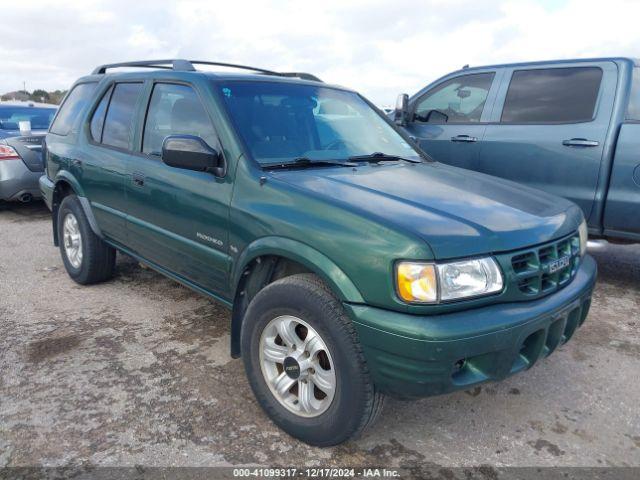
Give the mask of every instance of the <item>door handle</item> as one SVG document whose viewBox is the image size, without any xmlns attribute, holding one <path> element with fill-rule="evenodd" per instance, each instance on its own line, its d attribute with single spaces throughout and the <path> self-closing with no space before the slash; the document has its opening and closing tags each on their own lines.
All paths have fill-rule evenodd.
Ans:
<svg viewBox="0 0 640 480">
<path fill-rule="evenodd" d="M 570 147 L 595 147 L 599 146 L 599 142 L 597 141 L 588 140 L 583 138 L 574 138 L 567 140 L 563 140 L 562 145 Z"/>
<path fill-rule="evenodd" d="M 144 181 L 145 177 L 143 173 L 134 172 L 132 175 L 132 181 L 135 186 L 140 186 L 138 187 L 144 186 Z"/>
<path fill-rule="evenodd" d="M 479 138 L 467 135 L 459 135 L 451 138 L 451 141 L 456 142 L 465 142 L 470 143 L 477 142 Z"/>
</svg>

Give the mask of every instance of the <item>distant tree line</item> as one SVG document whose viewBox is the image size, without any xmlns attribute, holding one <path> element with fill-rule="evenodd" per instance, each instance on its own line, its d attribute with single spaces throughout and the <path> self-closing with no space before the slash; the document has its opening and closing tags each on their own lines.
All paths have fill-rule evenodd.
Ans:
<svg viewBox="0 0 640 480">
<path fill-rule="evenodd" d="M 54 104 L 59 105 L 67 91 L 57 90 L 48 92 L 42 89 L 37 89 L 30 93 L 30 92 L 23 90 L 5 93 L 0 96 L 0 100 L 5 101 L 15 100 L 22 101 L 30 101 Z"/>
</svg>

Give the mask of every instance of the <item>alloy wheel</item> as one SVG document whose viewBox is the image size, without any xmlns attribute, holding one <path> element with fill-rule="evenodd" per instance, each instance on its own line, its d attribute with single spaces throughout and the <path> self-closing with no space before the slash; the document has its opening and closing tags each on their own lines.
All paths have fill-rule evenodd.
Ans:
<svg viewBox="0 0 640 480">
<path fill-rule="evenodd" d="M 67 258 L 72 267 L 78 269 L 82 263 L 83 254 L 81 233 L 77 219 L 73 213 L 68 213 L 65 217 L 63 223 L 63 240 L 64 250 Z"/>
<path fill-rule="evenodd" d="M 260 362 L 262 373 L 274 397 L 287 409 L 297 415 L 304 417 L 316 417 L 325 412 L 331 404 L 336 390 L 336 374 L 330 352 L 325 342 L 316 330 L 300 318 L 284 314 L 271 320 L 264 329 L 260 339 Z"/>
</svg>

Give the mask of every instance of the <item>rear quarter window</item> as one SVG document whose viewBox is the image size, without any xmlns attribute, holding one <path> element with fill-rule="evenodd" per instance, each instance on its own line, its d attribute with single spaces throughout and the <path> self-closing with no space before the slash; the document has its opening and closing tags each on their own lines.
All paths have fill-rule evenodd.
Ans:
<svg viewBox="0 0 640 480">
<path fill-rule="evenodd" d="M 631 89 L 629 105 L 628 108 L 627 119 L 636 121 L 640 121 L 640 67 L 636 67 L 633 72 L 632 89 Z"/>
<path fill-rule="evenodd" d="M 51 126 L 50 132 L 59 135 L 66 135 L 70 132 L 77 117 L 84 109 L 91 97 L 97 85 L 96 82 L 77 84 L 71 91 L 66 98 Z"/>
<path fill-rule="evenodd" d="M 112 85 L 103 96 L 98 106 L 94 112 L 90 124 L 90 130 L 92 139 L 96 142 L 100 143 L 102 140 L 102 134 L 106 112 L 113 89 Z"/>
</svg>

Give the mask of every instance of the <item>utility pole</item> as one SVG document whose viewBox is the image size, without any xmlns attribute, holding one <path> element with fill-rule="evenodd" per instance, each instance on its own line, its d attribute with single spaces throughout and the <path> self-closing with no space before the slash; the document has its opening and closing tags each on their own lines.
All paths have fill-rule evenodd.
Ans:
<svg viewBox="0 0 640 480">
<path fill-rule="evenodd" d="M 26 81 L 23 81 L 23 90 L 26 94 Z"/>
</svg>

